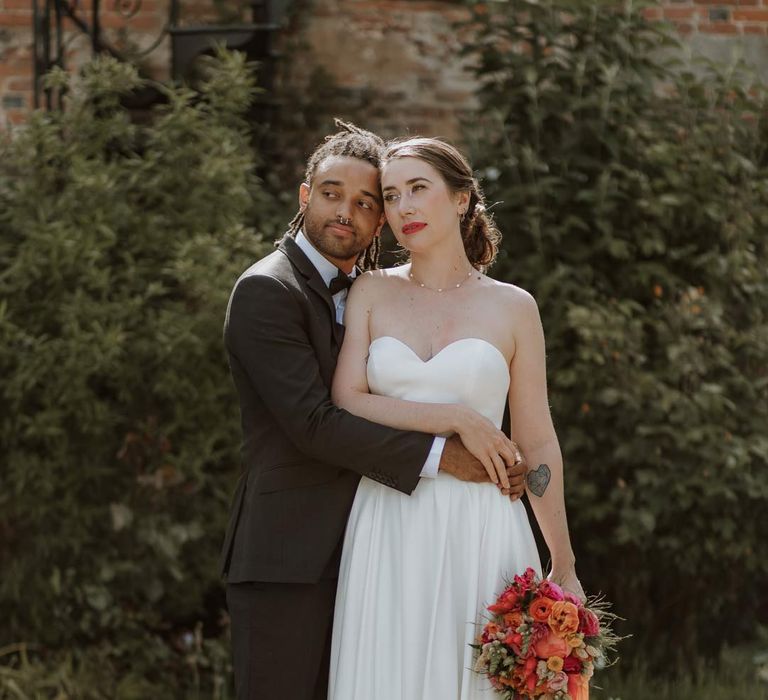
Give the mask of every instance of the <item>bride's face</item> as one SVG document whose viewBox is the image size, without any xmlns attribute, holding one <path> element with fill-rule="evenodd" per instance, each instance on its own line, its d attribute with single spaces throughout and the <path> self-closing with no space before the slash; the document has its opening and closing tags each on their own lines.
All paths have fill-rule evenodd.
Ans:
<svg viewBox="0 0 768 700">
<path fill-rule="evenodd" d="M 421 251 L 433 244 L 459 232 L 459 219 L 458 215 L 465 193 L 452 193 L 440 173 L 431 164 L 414 157 L 402 157 L 386 162 L 382 172 L 382 188 L 386 218 L 399 244 L 410 251 Z"/>
</svg>

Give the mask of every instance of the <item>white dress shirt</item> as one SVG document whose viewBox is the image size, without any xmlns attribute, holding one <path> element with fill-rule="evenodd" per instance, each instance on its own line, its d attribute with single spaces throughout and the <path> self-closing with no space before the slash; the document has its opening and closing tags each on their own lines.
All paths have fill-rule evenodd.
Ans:
<svg viewBox="0 0 768 700">
<path fill-rule="evenodd" d="M 328 287 L 331 282 L 339 273 L 339 269 L 318 251 L 303 233 L 303 231 L 299 231 L 295 239 L 297 244 L 317 270 Z M 419 476 L 433 478 L 437 476 L 440 461 L 445 444 L 445 437 L 435 436 L 429 455 Z M 332 296 L 336 313 L 336 319 L 338 323 L 343 324 L 343 320 L 348 290 L 343 289 Z M 357 275 L 357 270 L 353 269 L 350 277 L 354 279 Z"/>
</svg>

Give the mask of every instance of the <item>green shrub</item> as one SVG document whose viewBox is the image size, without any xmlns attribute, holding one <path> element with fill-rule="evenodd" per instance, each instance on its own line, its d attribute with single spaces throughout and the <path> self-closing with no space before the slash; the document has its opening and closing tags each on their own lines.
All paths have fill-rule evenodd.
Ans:
<svg viewBox="0 0 768 700">
<path fill-rule="evenodd" d="M 466 49 L 477 54 L 481 128 L 468 131 L 489 200 L 506 241 L 495 274 L 533 292 L 539 302 L 548 340 L 548 368 L 552 406 L 565 457 L 570 522 L 581 574 L 588 588 L 604 590 L 627 621 L 621 631 L 636 636 L 623 647 L 624 656 L 660 660 L 667 670 L 677 668 L 669 659 L 693 660 L 700 651 L 714 656 L 723 641 L 749 635 L 768 580 L 767 474 L 768 452 L 768 172 L 766 168 L 766 91 L 739 68 L 692 67 L 662 57 L 682 54 L 668 30 L 643 18 L 641 3 L 621 3 L 518 0 L 475 7 L 473 19 L 477 40 Z"/>
<path fill-rule="evenodd" d="M 189 689 L 221 685 L 223 657 L 214 640 L 223 634 L 221 589 L 215 566 L 239 459 L 238 411 L 220 338 L 227 298 L 237 274 L 269 248 L 255 230 L 268 240 L 275 238 L 277 214 L 257 178 L 245 115 L 255 91 L 251 71 L 239 54 L 219 53 L 198 92 L 184 88 L 166 89 L 167 103 L 145 124 L 133 124 L 120 99 L 141 84 L 133 67 L 103 58 L 87 66 L 80 81 L 72 84 L 63 72 L 49 76 L 50 83 L 69 90 L 65 112 L 39 113 L 0 144 L 0 385 L 2 461 L 0 480 L 0 646 L 29 642 L 30 658 L 23 663 L 17 647 L 3 648 L 6 674 L 0 676 L 0 697 L 38 697 L 41 674 L 23 672 L 44 662 L 67 697 L 183 697 Z M 19 683 L 27 679 L 26 695 L 8 695 Z"/>
</svg>

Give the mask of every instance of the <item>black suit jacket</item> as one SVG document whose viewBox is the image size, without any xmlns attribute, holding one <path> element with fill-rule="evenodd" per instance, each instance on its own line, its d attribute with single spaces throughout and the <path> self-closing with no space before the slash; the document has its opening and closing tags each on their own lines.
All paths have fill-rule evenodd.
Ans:
<svg viewBox="0 0 768 700">
<path fill-rule="evenodd" d="M 333 300 L 319 273 L 290 236 L 285 236 L 278 249 L 248 269 L 237 281 L 229 301 L 224 332 L 232 376 L 239 395 L 242 422 L 244 471 L 235 492 L 220 565 L 228 581 L 314 582 L 336 564 L 333 559 L 343 534 L 360 475 L 365 475 L 408 494 L 415 488 L 434 436 L 399 431 L 366 421 L 332 405 L 329 391 L 344 330 L 336 321 Z"/>
</svg>

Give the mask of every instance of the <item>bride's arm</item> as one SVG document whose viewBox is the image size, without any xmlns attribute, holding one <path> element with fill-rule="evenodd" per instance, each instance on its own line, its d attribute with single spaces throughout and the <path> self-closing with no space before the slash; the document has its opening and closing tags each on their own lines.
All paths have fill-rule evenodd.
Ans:
<svg viewBox="0 0 768 700">
<path fill-rule="evenodd" d="M 551 555 L 552 565 L 552 578 L 583 598 L 583 592 L 575 573 L 575 558 L 569 536 L 564 495 L 563 460 L 549 410 L 546 379 L 545 344 L 542 326 L 535 300 L 526 293 L 518 291 L 515 296 L 514 326 L 515 352 L 510 368 L 511 378 L 509 402 L 513 438 L 520 446 L 528 460 L 529 468 L 526 485 L 532 507 Z"/>
<path fill-rule="evenodd" d="M 434 434 L 458 433 L 467 450 L 480 460 L 494 483 L 500 481 L 507 488 L 508 482 L 504 459 L 513 464 L 515 460 L 514 449 L 508 439 L 490 421 L 473 410 L 460 404 L 444 404 L 415 402 L 371 394 L 368 387 L 366 367 L 370 340 L 369 319 L 375 295 L 388 293 L 386 281 L 365 273 L 351 288 L 345 311 L 345 335 L 332 385 L 332 398 L 335 404 L 353 414 L 374 422 L 395 428 Z"/>
</svg>

